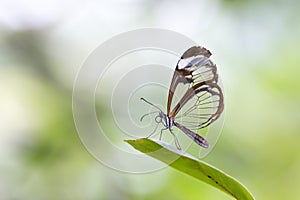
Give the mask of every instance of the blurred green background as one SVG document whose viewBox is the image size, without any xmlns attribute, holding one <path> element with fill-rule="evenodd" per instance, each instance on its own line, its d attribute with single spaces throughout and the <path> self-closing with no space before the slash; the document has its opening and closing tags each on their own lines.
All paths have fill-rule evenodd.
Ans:
<svg viewBox="0 0 300 200">
<path fill-rule="evenodd" d="M 92 158 L 81 144 L 74 125 L 72 113 L 72 85 L 81 64 L 91 51 L 104 41 L 119 33 L 137 28 L 150 27 L 169 29 L 186 35 L 212 51 L 214 62 L 218 64 L 225 91 L 226 115 L 224 129 L 216 147 L 204 160 L 228 173 L 244 183 L 257 199 L 296 199 L 300 198 L 300 107 L 300 64 L 299 48 L 300 44 L 299 1 L 293 0 L 238 1 L 232 0 L 214 1 L 172 1 L 168 0 L 154 1 L 136 0 L 114 1 L 28 1 L 14 1 L 2 0 L 0 4 L 0 199 L 73 199 L 233 199 L 216 189 L 169 168 L 154 173 L 137 175 L 120 173 L 105 167 Z"/>
</svg>

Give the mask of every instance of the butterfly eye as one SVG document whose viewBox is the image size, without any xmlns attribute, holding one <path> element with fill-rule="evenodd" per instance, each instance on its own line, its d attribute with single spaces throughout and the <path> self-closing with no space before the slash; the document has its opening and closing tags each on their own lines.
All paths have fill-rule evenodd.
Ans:
<svg viewBox="0 0 300 200">
<path fill-rule="evenodd" d="M 155 117 L 156 124 L 157 123 L 161 123 L 162 121 L 162 119 L 159 115 Z"/>
</svg>

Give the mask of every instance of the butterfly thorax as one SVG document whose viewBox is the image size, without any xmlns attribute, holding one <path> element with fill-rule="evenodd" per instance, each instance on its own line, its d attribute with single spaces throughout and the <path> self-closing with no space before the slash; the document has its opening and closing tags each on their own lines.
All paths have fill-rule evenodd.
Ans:
<svg viewBox="0 0 300 200">
<path fill-rule="evenodd" d="M 163 123 L 163 124 L 166 128 L 171 129 L 171 128 L 173 125 L 173 120 L 166 114 L 162 112 L 159 112 L 159 114 L 160 115 L 156 116 L 160 118 L 160 121 L 159 122 Z"/>
</svg>

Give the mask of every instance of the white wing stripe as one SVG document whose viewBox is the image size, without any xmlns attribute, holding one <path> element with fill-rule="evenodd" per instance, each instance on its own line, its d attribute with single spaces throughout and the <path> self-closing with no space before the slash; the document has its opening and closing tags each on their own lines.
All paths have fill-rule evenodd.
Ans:
<svg viewBox="0 0 300 200">
<path fill-rule="evenodd" d="M 207 66 L 213 65 L 213 64 L 210 59 L 202 55 L 197 55 L 199 56 L 195 56 L 184 59 L 180 59 L 177 65 L 178 67 L 178 69 L 185 69 L 189 70 L 188 68 L 192 67 L 195 68 L 195 66 Z"/>
</svg>

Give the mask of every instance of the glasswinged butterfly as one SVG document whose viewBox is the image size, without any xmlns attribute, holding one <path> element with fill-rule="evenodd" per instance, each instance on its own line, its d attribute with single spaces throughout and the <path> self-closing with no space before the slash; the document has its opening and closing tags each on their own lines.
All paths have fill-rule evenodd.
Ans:
<svg viewBox="0 0 300 200">
<path fill-rule="evenodd" d="M 205 148 L 209 148 L 209 143 L 201 136 L 195 132 L 193 132 L 208 126 L 219 118 L 224 108 L 224 97 L 221 88 L 218 84 L 217 66 L 211 61 L 210 56 L 212 55 L 210 51 L 203 47 L 198 46 L 194 46 L 185 51 L 177 63 L 169 89 L 167 108 L 167 112 L 166 114 L 157 106 L 143 98 L 140 99 L 142 100 L 159 110 L 148 113 L 142 116 L 140 120 L 142 121 L 145 116 L 155 113 L 159 114 L 154 118 L 157 124 L 153 132 L 148 137 L 154 134 L 159 124 L 163 124 L 164 128 L 160 132 L 160 141 L 162 136 L 162 132 L 165 130 L 169 130 L 174 137 L 176 148 L 181 149 L 178 141 L 172 129 L 173 126 L 177 127 L 199 145 Z M 186 88 L 173 108 L 171 110 L 174 94 L 178 90 L 178 88 L 182 86 Z"/>
</svg>

